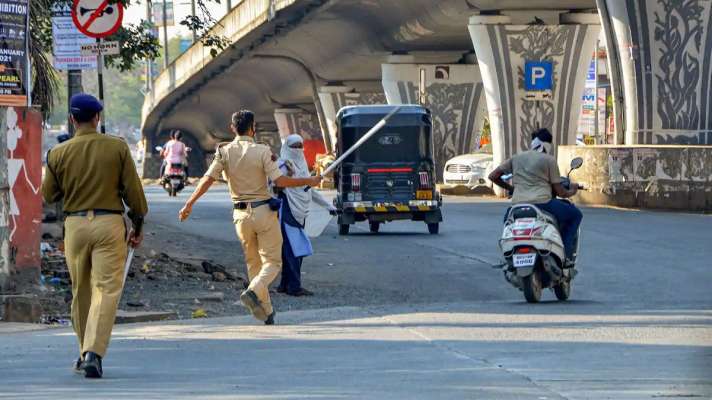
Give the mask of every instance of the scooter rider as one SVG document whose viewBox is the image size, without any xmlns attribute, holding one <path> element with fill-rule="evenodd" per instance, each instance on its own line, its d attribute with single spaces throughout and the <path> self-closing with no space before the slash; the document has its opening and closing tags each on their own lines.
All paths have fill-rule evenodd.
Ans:
<svg viewBox="0 0 712 400">
<path fill-rule="evenodd" d="M 165 144 L 162 151 L 162 155 L 166 162 L 166 166 L 170 166 L 172 164 L 181 164 L 184 170 L 186 178 L 186 180 L 188 175 L 187 154 L 187 147 L 182 141 L 182 134 L 180 131 L 176 131 L 171 134 L 172 139 Z"/>
<path fill-rule="evenodd" d="M 574 196 L 578 190 L 578 185 L 572 182 L 569 190 L 563 187 L 559 169 L 556 160 L 552 155 L 552 135 L 547 128 L 537 130 L 532 135 L 531 150 L 518 154 L 507 160 L 493 171 L 488 177 L 492 182 L 512 193 L 512 204 L 532 204 L 543 210 L 555 216 L 558 221 L 567 259 L 566 265 L 570 265 L 574 259 L 577 232 L 583 216 L 580 210 L 572 203 L 553 198 L 552 192 L 562 198 L 568 198 Z M 512 174 L 512 185 L 502 180 L 502 175 Z"/>
</svg>

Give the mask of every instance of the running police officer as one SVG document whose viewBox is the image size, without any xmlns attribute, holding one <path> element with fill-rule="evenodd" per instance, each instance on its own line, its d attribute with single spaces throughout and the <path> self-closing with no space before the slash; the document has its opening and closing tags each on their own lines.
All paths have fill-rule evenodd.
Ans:
<svg viewBox="0 0 712 400">
<path fill-rule="evenodd" d="M 234 208 L 233 219 L 244 252 L 250 286 L 240 295 L 240 300 L 256 319 L 263 321 L 268 325 L 274 324 L 275 312 L 270 301 L 269 286 L 281 271 L 282 236 L 277 213 L 279 201 L 271 197 L 267 179 L 280 187 L 317 186 L 322 177 L 294 178 L 283 176 L 268 147 L 254 142 L 255 128 L 254 114 L 250 111 L 242 110 L 232 115 L 231 128 L 236 137 L 232 142 L 220 144 L 216 151 L 214 160 L 194 192 L 179 213 L 179 219 L 182 221 L 188 218 L 195 203 L 222 174 L 227 181 Z"/>
<path fill-rule="evenodd" d="M 65 255 L 71 277 L 73 298 L 71 306 L 72 323 L 79 342 L 80 356 L 75 365 L 75 372 L 84 371 L 87 378 L 99 378 L 103 375 L 102 360 L 106 353 L 123 287 L 124 267 L 127 255 L 127 245 L 138 247 L 142 240 L 141 230 L 144 216 L 147 212 L 147 203 L 128 145 L 121 139 L 96 132 L 103 106 L 95 97 L 85 94 L 72 96 L 70 103 L 72 123 L 76 126 L 75 137 L 54 147 L 48 154 L 47 169 L 42 186 L 42 194 L 46 203 L 64 200 Z M 128 206 L 133 228 L 129 234 L 123 220 L 124 204 Z"/>
</svg>

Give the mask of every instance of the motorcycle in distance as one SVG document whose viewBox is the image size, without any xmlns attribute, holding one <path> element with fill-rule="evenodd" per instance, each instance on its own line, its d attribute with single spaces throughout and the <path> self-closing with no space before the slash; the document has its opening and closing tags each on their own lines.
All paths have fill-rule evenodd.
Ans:
<svg viewBox="0 0 712 400">
<path fill-rule="evenodd" d="M 577 235 L 575 256 L 572 265 L 565 265 L 565 255 L 563 243 L 555 217 L 531 204 L 519 204 L 511 207 L 507 214 L 499 246 L 506 261 L 502 267 L 506 280 L 516 288 L 523 292 L 527 302 L 536 303 L 540 301 L 543 289 L 549 288 L 553 290 L 558 300 L 565 301 L 570 297 L 572 282 L 577 273 L 575 264 L 579 248 L 579 231 Z M 562 177 L 562 186 L 568 190 L 571 184 L 570 175 L 572 171 L 581 167 L 584 159 L 577 157 L 571 161 L 570 170 L 566 177 Z M 580 184 L 578 189 L 584 189 Z"/>
<path fill-rule="evenodd" d="M 176 197 L 179 192 L 184 189 L 187 177 L 186 178 L 184 165 L 180 163 L 167 163 L 162 180 L 161 180 L 160 184 L 169 195 L 169 197 Z M 154 150 L 160 152 L 164 149 L 160 146 L 156 146 Z M 190 151 L 190 147 L 185 150 Z"/>
</svg>

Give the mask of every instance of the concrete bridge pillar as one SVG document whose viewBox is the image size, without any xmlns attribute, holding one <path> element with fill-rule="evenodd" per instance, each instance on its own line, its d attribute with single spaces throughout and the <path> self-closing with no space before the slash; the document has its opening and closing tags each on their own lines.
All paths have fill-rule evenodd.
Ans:
<svg viewBox="0 0 712 400">
<path fill-rule="evenodd" d="M 281 141 L 279 132 L 275 128 L 274 130 L 269 128 L 265 129 L 258 126 L 255 138 L 257 142 L 264 144 L 269 146 L 275 155 L 279 155 L 280 150 L 281 146 Z"/>
<path fill-rule="evenodd" d="M 674 1 L 670 0 L 598 0 L 603 25 L 610 42 L 607 50 L 619 59 L 621 81 L 619 86 L 624 102 L 625 126 L 625 144 L 673 144 L 712 145 L 712 2 L 701 0 Z"/>
<path fill-rule="evenodd" d="M 316 154 L 321 154 L 326 153 L 325 143 L 318 117 L 317 115 L 301 108 L 281 108 L 275 110 L 274 115 L 278 130 L 280 139 L 280 146 L 283 139 L 292 134 L 297 134 L 303 137 L 305 155 L 308 165 L 313 166 Z"/>
<path fill-rule="evenodd" d="M 598 14 L 572 14 L 550 10 L 541 12 L 533 11 L 511 15 L 471 16 L 469 27 L 484 85 L 490 122 L 494 160 L 496 165 L 515 154 L 529 148 L 531 132 L 542 126 L 550 129 L 554 137 L 555 145 L 575 144 L 577 123 L 584 89 L 586 72 L 592 59 L 596 41 L 600 32 Z M 553 84 L 550 98 L 535 101 L 528 100 L 524 87 L 524 70 L 526 61 L 547 61 L 553 64 Z"/>
<path fill-rule="evenodd" d="M 346 106 L 359 105 L 386 104 L 386 97 L 380 87 L 371 87 L 358 90 L 350 86 L 337 85 L 333 86 L 323 86 L 319 88 L 319 99 L 323 108 L 329 137 L 326 144 L 331 147 L 329 150 L 334 152 L 336 141 L 336 115 L 341 108 Z"/>
<path fill-rule="evenodd" d="M 382 77 L 384 90 L 389 104 L 423 104 L 431 110 L 433 121 L 433 134 L 436 174 L 438 181 L 442 180 L 443 169 L 446 162 L 452 157 L 471 152 L 478 148 L 485 112 L 483 86 L 479 70 L 476 64 L 452 63 L 433 64 L 429 63 L 412 63 L 413 59 L 408 56 L 392 56 L 389 63 L 382 65 Z M 420 91 L 422 81 L 425 89 Z"/>
</svg>

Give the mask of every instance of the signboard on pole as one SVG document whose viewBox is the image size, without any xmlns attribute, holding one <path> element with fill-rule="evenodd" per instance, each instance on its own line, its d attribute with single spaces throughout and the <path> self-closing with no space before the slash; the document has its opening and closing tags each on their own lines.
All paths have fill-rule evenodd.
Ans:
<svg viewBox="0 0 712 400">
<path fill-rule="evenodd" d="M 71 8 L 68 4 L 55 6 L 52 13 L 53 55 L 53 65 L 58 70 L 70 70 L 93 69 L 97 69 L 97 61 L 95 56 L 82 56 L 81 51 L 81 45 L 94 43 L 95 40 L 81 33 L 74 24 L 71 14 Z"/>
<path fill-rule="evenodd" d="M 158 27 L 163 27 L 163 10 L 164 4 L 161 2 L 154 1 L 156 2 L 152 2 L 153 24 Z M 165 5 L 166 10 L 165 23 L 166 26 L 172 26 L 175 24 L 174 15 L 174 6 L 173 1 L 167 1 Z"/>
<path fill-rule="evenodd" d="M 0 0 L 0 105 L 9 106 L 27 106 L 29 97 L 30 73 L 28 44 L 29 36 L 29 5 L 28 0 Z"/>
<path fill-rule="evenodd" d="M 538 91 L 553 90 L 553 65 L 551 62 L 543 61 L 526 61 L 524 72 L 525 82 L 524 86 L 526 91 Z"/>
<path fill-rule="evenodd" d="M 537 101 L 546 100 L 550 100 L 554 97 L 552 96 L 553 82 L 553 63 L 546 61 L 525 61 L 524 78 L 525 100 Z"/>
<path fill-rule="evenodd" d="M 109 0 L 75 0 L 72 9 L 72 16 L 75 26 L 84 34 L 90 37 L 100 39 L 112 35 L 120 28 L 123 16 L 123 8 L 121 3 L 109 4 Z"/>
<path fill-rule="evenodd" d="M 81 47 L 81 54 L 87 56 L 92 55 L 96 56 L 101 55 L 118 55 L 120 52 L 120 46 L 118 41 L 107 41 L 109 42 L 94 43 L 83 45 Z"/>
</svg>

